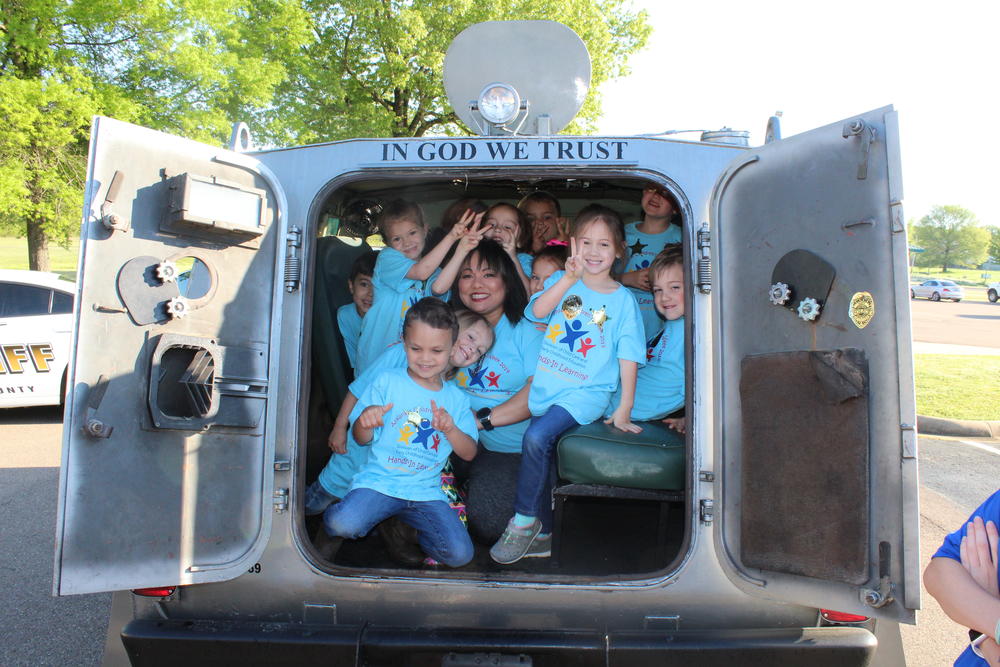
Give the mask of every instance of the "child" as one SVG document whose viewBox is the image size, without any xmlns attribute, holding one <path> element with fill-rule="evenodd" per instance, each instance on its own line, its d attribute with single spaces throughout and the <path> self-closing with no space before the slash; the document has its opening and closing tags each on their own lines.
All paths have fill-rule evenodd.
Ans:
<svg viewBox="0 0 1000 667">
<path fill-rule="evenodd" d="M 446 379 L 452 347 L 458 338 L 458 323 L 452 310 L 438 299 L 423 299 L 410 308 L 404 320 L 404 340 L 407 368 L 382 371 L 364 391 L 351 413 L 352 434 L 359 445 L 372 445 L 368 461 L 355 477 L 344 499 L 324 511 L 323 526 L 330 537 L 358 538 L 389 517 L 397 516 L 417 530 L 421 549 L 438 562 L 457 568 L 471 561 L 474 547 L 462 522 L 449 505 L 441 488 L 440 473 L 452 450 L 463 460 L 472 460 L 476 453 L 476 425 L 465 393 Z"/>
<path fill-rule="evenodd" d="M 405 346 L 398 342 L 386 349 L 349 387 L 328 439 L 328 445 L 335 455 L 331 457 L 317 479 L 307 488 L 305 515 L 310 516 L 322 513 L 334 502 L 345 496 L 354 476 L 367 462 L 370 448 L 358 446 L 349 436 L 350 415 L 362 394 L 378 375 L 387 370 L 407 368 Z M 484 317 L 466 309 L 456 309 L 455 316 L 459 324 L 458 338 L 452 349 L 448 375 L 454 374 L 455 370 L 477 365 L 493 342 L 493 330 Z"/>
<path fill-rule="evenodd" d="M 544 283 L 554 272 L 564 270 L 569 248 L 561 242 L 552 239 L 540 252 L 535 255 L 533 263 L 529 286 L 529 294 L 534 294 L 542 291 Z"/>
<path fill-rule="evenodd" d="M 612 266 L 624 253 L 620 219 L 615 212 L 601 205 L 587 206 L 574 221 L 565 271 L 551 274 L 543 291 L 533 295 L 525 311 L 526 318 L 548 324 L 529 394 L 530 422 L 523 439 L 514 515 L 499 541 L 490 549 L 491 557 L 500 564 L 510 564 L 524 557 L 548 556 L 551 539 L 551 488 L 550 471 L 556 441 L 567 429 L 591 422 L 603 415 L 620 381 L 621 395 L 619 406 L 605 422 L 630 433 L 642 430 L 629 419 L 634 400 L 637 366 L 645 360 L 640 313 L 633 294 L 611 277 Z"/>
<path fill-rule="evenodd" d="M 924 572 L 924 584 L 927 590 L 939 603 L 947 615 L 960 625 L 981 634 L 954 662 L 955 667 L 991 666 L 1000 665 L 1000 564 L 998 553 L 1000 514 L 1000 490 L 996 490 L 972 515 L 966 524 L 947 536 Z"/>
<path fill-rule="evenodd" d="M 498 203 L 490 207 L 483 216 L 487 226 L 485 237 L 498 241 L 515 263 L 519 276 L 527 291 L 532 270 L 533 256 L 527 251 L 531 249 L 532 241 L 532 235 L 531 228 L 524 213 L 515 206 L 505 203 Z"/>
<path fill-rule="evenodd" d="M 361 373 L 387 347 L 400 339 L 403 319 L 409 307 L 427 294 L 430 280 L 453 244 L 464 235 L 469 224 L 477 215 L 469 210 L 434 248 L 421 258 L 427 231 L 421 209 L 417 204 L 400 199 L 389 203 L 379 215 L 378 226 L 387 245 L 378 255 L 373 274 L 374 296 L 372 308 L 362 321 L 358 347 L 356 372 Z"/>
<path fill-rule="evenodd" d="M 351 367 L 355 369 L 359 335 L 361 329 L 362 319 L 371 307 L 373 300 L 373 289 L 372 278 L 377 256 L 377 252 L 370 251 L 357 256 L 352 265 L 348 284 L 348 288 L 352 297 L 352 303 L 346 304 L 338 309 L 337 316 L 338 326 L 345 345 Z"/>
<path fill-rule="evenodd" d="M 651 287 L 649 274 L 647 269 L 655 256 L 669 243 L 678 243 L 682 241 L 681 227 L 672 223 L 679 210 L 672 196 L 662 186 L 650 185 L 643 190 L 641 202 L 643 212 L 641 221 L 631 223 L 625 227 L 625 243 L 629 252 L 624 271 L 620 277 L 622 283 L 631 288 L 638 302 L 643 318 L 646 341 L 660 329 L 660 322 L 650 294 Z"/>
<path fill-rule="evenodd" d="M 568 225 L 568 220 L 561 216 L 561 208 L 558 200 L 548 192 L 536 191 L 522 198 L 516 207 L 523 212 L 532 231 L 532 243 L 531 252 L 536 254 L 546 247 L 547 242 L 553 239 L 566 240 L 566 229 Z"/>
<path fill-rule="evenodd" d="M 681 244 L 669 244 L 656 256 L 648 270 L 656 310 L 664 320 L 659 331 L 648 341 L 645 365 L 638 369 L 634 404 L 631 413 L 631 418 L 636 421 L 662 419 L 672 428 L 684 434 L 686 428 L 685 418 L 663 419 L 684 406 L 685 389 L 684 374 L 684 333 L 685 285 Z M 608 411 L 609 416 L 618 406 L 621 396 L 620 389 L 613 398 Z"/>
</svg>

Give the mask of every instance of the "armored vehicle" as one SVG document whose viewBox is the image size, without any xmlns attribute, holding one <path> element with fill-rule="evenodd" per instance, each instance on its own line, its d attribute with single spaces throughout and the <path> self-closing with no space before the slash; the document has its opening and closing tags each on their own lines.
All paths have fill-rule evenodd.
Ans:
<svg viewBox="0 0 1000 667">
<path fill-rule="evenodd" d="M 243 127 L 226 150 L 100 117 L 94 122 L 66 418 L 54 590 L 60 595 L 116 590 L 107 659 L 125 656 L 135 665 L 184 663 L 387 665 L 901 664 L 897 622 L 912 623 L 919 604 L 917 470 L 907 266 L 896 112 L 888 106 L 782 140 L 776 126 L 764 146 L 646 137 L 552 136 L 573 115 L 538 102 L 546 96 L 578 98 L 590 71 L 558 85 L 535 74 L 510 79 L 469 58 L 466 74 L 477 90 L 451 94 L 484 136 L 350 140 L 285 149 L 253 149 Z M 541 188 L 555 194 L 569 217 L 591 201 L 605 204 L 636 220 L 641 191 L 662 187 L 679 202 L 688 281 L 686 329 L 687 432 L 683 437 L 651 425 L 640 435 L 582 433 L 580 439 L 646 446 L 651 457 L 629 468 L 605 447 L 580 457 L 592 472 L 573 475 L 560 465 L 554 557 L 499 567 L 479 544 L 472 564 L 458 569 L 401 567 L 386 557 L 378 535 L 345 544 L 331 561 L 314 549 L 303 510 L 303 492 L 330 454 L 325 439 L 351 374 L 332 313 L 349 299 L 344 280 L 378 203 L 397 196 L 418 201 L 432 221 L 458 197 L 508 202 Z M 506 43 L 546 28 L 561 35 L 535 62 L 558 61 L 579 39 L 547 21 L 472 26 L 464 37 L 482 43 L 488 30 L 504 29 Z M 494 97 L 466 105 L 482 89 Z"/>
</svg>

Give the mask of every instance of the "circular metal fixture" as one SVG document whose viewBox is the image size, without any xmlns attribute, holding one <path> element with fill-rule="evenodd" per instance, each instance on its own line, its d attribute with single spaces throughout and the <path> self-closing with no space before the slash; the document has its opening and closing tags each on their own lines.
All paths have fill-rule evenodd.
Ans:
<svg viewBox="0 0 1000 667">
<path fill-rule="evenodd" d="M 782 282 L 777 282 L 770 287 L 769 294 L 769 298 L 772 304 L 777 305 L 784 305 L 790 299 L 790 289 L 788 285 Z"/>
<path fill-rule="evenodd" d="M 189 308 L 187 299 L 183 297 L 174 297 L 167 302 L 166 307 L 167 313 L 174 319 L 183 317 L 187 315 Z"/>
<path fill-rule="evenodd" d="M 797 311 L 799 317 L 806 321 L 813 321 L 820 315 L 820 305 L 814 298 L 808 297 L 800 301 Z"/>
<path fill-rule="evenodd" d="M 165 260 L 156 266 L 155 270 L 157 278 L 161 283 L 168 283 L 175 282 L 178 274 L 176 263 L 170 260 Z"/>
<path fill-rule="evenodd" d="M 489 123 L 496 125 L 503 125 L 513 120 L 521 109 L 521 98 L 515 87 L 504 83 L 496 82 L 487 85 L 478 96 L 478 110 Z"/>
</svg>

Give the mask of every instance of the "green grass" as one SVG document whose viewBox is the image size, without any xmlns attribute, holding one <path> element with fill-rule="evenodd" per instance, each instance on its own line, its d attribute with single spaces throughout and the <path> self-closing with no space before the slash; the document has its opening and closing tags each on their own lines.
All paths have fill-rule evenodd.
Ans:
<svg viewBox="0 0 1000 667">
<path fill-rule="evenodd" d="M 1000 281 L 1000 271 L 987 271 L 980 269 L 959 269 L 951 268 L 946 272 L 942 272 L 939 267 L 911 267 L 911 282 L 921 282 L 931 279 L 940 279 L 951 280 L 960 285 L 967 286 L 984 286 L 991 282 Z M 983 273 L 991 274 L 991 278 L 983 278 Z"/>
<path fill-rule="evenodd" d="M 1000 420 L 1000 356 L 914 354 L 917 411 L 919 415 L 956 419 L 981 420 Z"/>
<path fill-rule="evenodd" d="M 0 237 L 0 268 L 7 269 L 29 269 L 27 242 L 26 238 Z M 73 240 L 68 250 L 56 244 L 49 245 L 50 270 L 69 278 L 75 277 L 79 250 L 79 240 Z"/>
</svg>

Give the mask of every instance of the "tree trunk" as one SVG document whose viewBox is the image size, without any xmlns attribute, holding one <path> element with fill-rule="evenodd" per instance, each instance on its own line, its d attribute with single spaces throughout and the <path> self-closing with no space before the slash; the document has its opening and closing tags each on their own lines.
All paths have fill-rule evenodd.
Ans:
<svg viewBox="0 0 1000 667">
<path fill-rule="evenodd" d="M 32 270 L 43 271 L 49 271 L 50 267 L 48 245 L 48 239 L 42 227 L 42 221 L 38 220 L 32 220 L 27 223 L 27 235 L 28 245 L 29 267 Z"/>
</svg>

